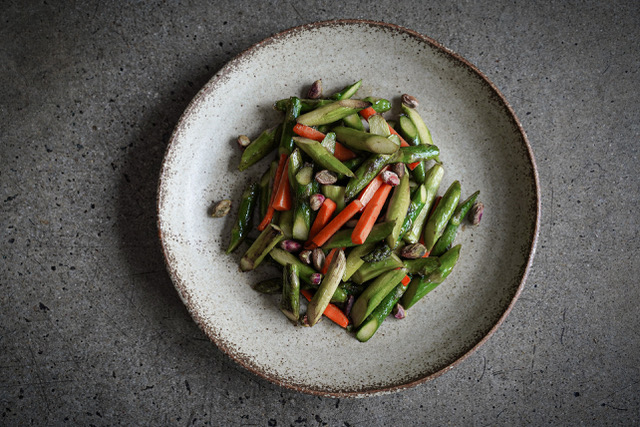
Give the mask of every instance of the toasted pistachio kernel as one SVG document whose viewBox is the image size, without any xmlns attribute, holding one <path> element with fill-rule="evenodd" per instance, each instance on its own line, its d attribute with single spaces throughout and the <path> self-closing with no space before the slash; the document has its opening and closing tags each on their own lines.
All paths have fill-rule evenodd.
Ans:
<svg viewBox="0 0 640 427">
<path fill-rule="evenodd" d="M 419 243 L 415 243 L 406 246 L 402 248 L 400 255 L 402 258 L 409 259 L 418 259 L 423 257 L 426 253 L 426 248 L 423 244 Z"/>
<path fill-rule="evenodd" d="M 392 312 L 395 318 L 398 319 L 404 319 L 406 315 L 404 307 L 399 303 L 397 303 L 394 307 Z"/>
<path fill-rule="evenodd" d="M 298 257 L 303 263 L 307 264 L 311 264 L 311 259 L 312 251 L 310 250 L 304 250 L 299 253 Z"/>
<path fill-rule="evenodd" d="M 292 252 L 297 252 L 301 250 L 302 249 L 302 245 L 298 242 L 294 240 L 286 239 L 288 240 L 283 240 L 280 244 L 281 249 L 291 253 Z"/>
<path fill-rule="evenodd" d="M 399 179 L 402 179 L 406 171 L 404 163 L 394 163 L 391 167 L 391 171 L 393 172 L 397 175 Z"/>
<path fill-rule="evenodd" d="M 352 308 L 355 301 L 355 299 L 354 295 L 349 295 L 345 306 L 344 312 L 346 316 L 349 316 Z"/>
<path fill-rule="evenodd" d="M 226 199 L 216 202 L 213 206 L 211 212 L 211 216 L 215 218 L 220 218 L 226 216 L 229 212 L 231 208 L 232 203 L 230 199 Z"/>
<path fill-rule="evenodd" d="M 392 186 L 396 186 L 400 183 L 400 179 L 396 173 L 389 170 L 385 170 L 387 171 L 383 171 L 381 177 L 384 183 Z"/>
<path fill-rule="evenodd" d="M 317 248 L 312 251 L 311 258 L 313 267 L 317 270 L 320 271 L 324 265 L 325 257 L 324 253 L 321 248 Z"/>
<path fill-rule="evenodd" d="M 477 201 L 473 205 L 470 211 L 470 217 L 469 215 L 470 220 L 473 225 L 478 225 L 480 222 L 482 218 L 484 209 L 484 205 L 482 202 Z"/>
<path fill-rule="evenodd" d="M 307 98 L 312 99 L 317 99 L 321 97 L 322 95 L 322 80 L 320 79 L 314 82 L 309 89 L 307 94 Z"/>
<path fill-rule="evenodd" d="M 322 170 L 318 172 L 317 172 L 315 176 L 316 181 L 320 184 L 325 185 L 329 185 L 334 184 L 337 180 L 337 175 L 334 173 L 328 170 Z"/>
<path fill-rule="evenodd" d="M 310 196 L 310 206 L 313 211 L 318 211 L 324 202 L 325 200 L 325 196 L 321 194 L 317 193 Z"/>
<path fill-rule="evenodd" d="M 251 141 L 248 136 L 244 135 L 239 135 L 237 139 L 237 142 L 239 146 L 243 149 L 250 145 Z"/>
<path fill-rule="evenodd" d="M 402 98 L 402 103 L 406 106 L 413 109 L 414 108 L 418 108 L 419 104 L 416 98 L 412 96 L 407 94 L 403 94 L 401 98 Z"/>
<path fill-rule="evenodd" d="M 312 275 L 311 273 L 310 280 L 312 285 L 318 285 L 321 283 L 323 276 L 321 273 L 313 273 Z"/>
</svg>

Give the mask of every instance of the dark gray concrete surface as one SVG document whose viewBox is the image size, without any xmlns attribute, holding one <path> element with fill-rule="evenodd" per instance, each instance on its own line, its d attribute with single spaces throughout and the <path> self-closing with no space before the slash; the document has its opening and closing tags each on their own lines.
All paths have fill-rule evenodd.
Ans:
<svg viewBox="0 0 640 427">
<path fill-rule="evenodd" d="M 639 216 L 638 146 L 640 139 L 640 9 L 635 1 L 542 2 L 532 1 L 374 2 L 246 1 L 62 2 L 50 1 L 2 1 L 0 19 L 0 425 L 360 425 L 504 425 L 541 424 L 631 425 L 640 423 Z M 155 190 L 162 156 L 173 127 L 194 93 L 228 60 L 257 41 L 292 26 L 335 18 L 364 18 L 395 23 L 428 35 L 475 63 L 506 95 L 526 129 L 538 164 L 542 196 L 542 219 L 538 250 L 525 290 L 505 323 L 485 345 L 455 369 L 433 381 L 396 394 L 359 400 L 319 398 L 283 389 L 244 371 L 211 344 L 190 318 L 165 271 L 155 228 Z"/>
</svg>

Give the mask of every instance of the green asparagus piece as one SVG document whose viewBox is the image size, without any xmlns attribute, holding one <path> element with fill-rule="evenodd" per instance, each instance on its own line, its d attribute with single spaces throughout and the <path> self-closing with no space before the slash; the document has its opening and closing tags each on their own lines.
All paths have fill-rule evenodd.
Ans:
<svg viewBox="0 0 640 427">
<path fill-rule="evenodd" d="M 459 257 L 460 245 L 456 245 L 439 258 L 440 266 L 430 274 L 424 277 L 414 277 L 410 283 L 407 290 L 402 299 L 402 304 L 405 309 L 412 307 L 415 303 L 442 283 L 450 273 L 455 265 Z"/>
<path fill-rule="evenodd" d="M 386 138 L 392 135 L 390 130 L 388 122 L 380 115 L 373 115 L 368 119 L 370 133 L 373 134 L 385 137 Z M 394 142 L 397 142 L 398 147 L 400 144 L 399 140 L 393 139 Z"/>
<path fill-rule="evenodd" d="M 358 327 L 368 315 L 372 312 L 391 290 L 393 290 L 402 280 L 406 275 L 406 268 L 402 268 L 389 271 L 377 277 L 363 292 L 354 303 L 351 312 L 351 316 L 354 326 Z"/>
<path fill-rule="evenodd" d="M 387 236 L 386 241 L 391 249 L 395 249 L 398 242 L 403 223 L 406 216 L 409 205 L 411 201 L 409 183 L 409 174 L 405 173 L 400 181 L 400 184 L 395 187 L 387 208 L 385 219 L 387 221 L 395 221 L 395 226 L 391 233 Z"/>
<path fill-rule="evenodd" d="M 287 211 L 283 211 L 279 212 L 278 224 L 284 235 L 284 239 L 289 239 L 293 238 L 293 210 L 289 210 Z M 276 222 L 275 220 L 272 222 Z"/>
<path fill-rule="evenodd" d="M 273 278 L 271 279 L 267 279 L 259 282 L 252 285 L 252 289 L 258 292 L 265 294 L 278 294 L 282 293 L 282 278 Z"/>
<path fill-rule="evenodd" d="M 353 282 L 361 284 L 374 278 L 386 272 L 397 268 L 404 267 L 402 260 L 396 255 L 392 253 L 388 258 L 374 263 L 365 263 L 353 274 L 351 278 Z"/>
<path fill-rule="evenodd" d="M 334 132 L 328 132 L 321 143 L 322 146 L 333 155 L 335 151 L 335 148 L 336 136 Z"/>
<path fill-rule="evenodd" d="M 259 190 L 259 185 L 252 183 L 244 190 L 238 212 L 237 219 L 231 231 L 231 239 L 226 253 L 231 253 L 241 243 L 252 228 L 254 210 L 257 202 Z"/>
<path fill-rule="evenodd" d="M 300 150 L 297 148 L 295 148 L 289 157 L 288 164 L 288 178 L 291 188 L 295 188 L 295 177 L 298 172 L 302 166 L 303 162 L 302 156 Z"/>
<path fill-rule="evenodd" d="M 272 189 L 273 185 L 272 183 L 277 167 L 277 162 L 274 161 L 262 177 L 259 184 L 260 188 L 259 203 L 259 214 L 260 218 L 264 218 L 267 212 L 268 207 L 270 202 Z"/>
<path fill-rule="evenodd" d="M 364 151 L 376 154 L 392 154 L 399 150 L 399 144 L 383 136 L 378 135 L 366 132 L 343 126 L 338 126 L 333 129 L 335 131 L 337 140 L 339 141 L 349 148 L 359 151 Z"/>
<path fill-rule="evenodd" d="M 442 166 L 437 164 L 427 171 L 424 186 L 426 190 L 426 200 L 422 209 L 403 238 L 406 243 L 416 243 L 419 239 L 424 227 L 429 212 L 436 197 L 436 194 L 444 174 L 444 170 Z"/>
<path fill-rule="evenodd" d="M 450 220 L 449 221 L 443 233 L 434 246 L 430 253 L 431 256 L 439 256 L 445 253 L 453 243 L 454 240 L 461 222 L 471 208 L 480 192 L 478 190 L 467 199 L 459 204 Z"/>
<path fill-rule="evenodd" d="M 382 113 L 390 110 L 392 106 L 390 101 L 383 98 L 367 97 L 362 100 L 371 103 L 371 107 L 378 113 Z"/>
<path fill-rule="evenodd" d="M 403 112 L 408 116 L 415 126 L 422 144 L 429 145 L 433 144 L 431 134 L 424 121 L 416 110 L 407 106 L 403 104 L 402 107 Z"/>
<path fill-rule="evenodd" d="M 291 97 L 289 104 L 285 113 L 285 116 L 282 127 L 282 133 L 279 148 L 279 153 L 288 155 L 292 152 L 294 147 L 293 136 L 293 128 L 296 124 L 296 120 L 300 114 L 301 104 L 300 99 L 296 97 Z"/>
<path fill-rule="evenodd" d="M 326 274 L 321 283 L 307 307 L 307 318 L 310 326 L 315 325 L 320 319 L 324 311 L 328 305 L 342 278 L 346 267 L 346 258 L 343 250 L 338 250 L 332 259 Z"/>
<path fill-rule="evenodd" d="M 355 113 L 344 118 L 343 121 L 344 125 L 350 128 L 352 128 L 359 131 L 364 131 L 365 129 L 359 114 Z"/>
<path fill-rule="evenodd" d="M 331 99 L 338 100 L 342 100 L 351 98 L 355 94 L 362 84 L 362 79 L 353 84 L 348 86 L 344 88 L 340 91 L 334 94 L 329 97 Z"/>
<path fill-rule="evenodd" d="M 283 270 L 282 291 L 282 296 L 280 304 L 280 310 L 295 324 L 297 324 L 299 318 L 300 300 L 300 280 L 298 274 L 298 267 L 294 264 L 286 264 Z"/>
<path fill-rule="evenodd" d="M 407 288 L 404 284 L 400 283 L 389 293 L 371 313 L 363 323 L 356 335 L 356 337 L 359 341 L 364 342 L 368 341 L 375 333 L 379 328 L 382 323 L 389 315 L 402 296 L 405 292 Z"/>
<path fill-rule="evenodd" d="M 355 172 L 355 176 L 349 180 L 345 192 L 345 201 L 349 201 L 353 198 L 380 172 L 393 156 L 389 154 L 374 154 L 362 163 Z"/>
<path fill-rule="evenodd" d="M 371 252 L 375 247 L 377 243 L 375 242 L 371 242 L 356 246 L 350 251 L 346 259 L 346 266 L 345 273 L 342 280 L 345 281 L 349 280 L 356 270 L 357 270 L 366 262 L 361 258 Z"/>
<path fill-rule="evenodd" d="M 352 247 L 357 245 L 351 241 L 351 236 L 353 232 L 353 229 L 342 229 L 334 234 L 328 242 L 323 245 L 323 249 L 329 249 L 341 247 Z M 365 241 L 365 244 L 373 242 L 376 243 L 384 239 L 392 232 L 395 225 L 395 221 L 388 221 L 390 222 L 385 222 L 374 225 L 370 233 Z"/>
<path fill-rule="evenodd" d="M 435 159 L 439 154 L 439 150 L 437 146 L 433 145 L 420 145 L 418 146 L 414 146 L 404 147 L 400 148 L 396 154 L 395 162 L 412 163 L 422 161 Z"/>
<path fill-rule="evenodd" d="M 311 211 L 309 198 L 311 194 L 314 182 L 313 177 L 313 168 L 310 166 L 305 166 L 297 173 L 294 179 L 295 184 L 293 186 L 295 194 L 292 233 L 293 238 L 297 240 L 303 241 L 307 240 L 311 224 Z"/>
<path fill-rule="evenodd" d="M 427 200 L 427 193 L 426 189 L 424 185 L 420 185 L 414 193 L 401 229 L 399 235 L 399 239 L 403 239 L 407 232 L 410 230 L 413 223 L 417 219 L 421 212 Z"/>
<path fill-rule="evenodd" d="M 332 123 L 342 119 L 359 111 L 370 106 L 366 101 L 345 99 L 324 105 L 311 111 L 299 116 L 296 121 L 299 123 L 308 126 L 315 126 Z"/>
<path fill-rule="evenodd" d="M 255 269 L 269 252 L 284 238 L 284 234 L 279 227 L 271 223 L 265 228 L 243 256 L 240 262 L 240 267 L 242 271 L 247 271 Z"/>
<path fill-rule="evenodd" d="M 300 99 L 301 105 L 301 113 L 307 112 L 324 105 L 334 102 L 333 100 L 323 99 Z M 274 108 L 285 113 L 289 103 L 289 98 L 279 100 L 274 103 Z"/>
<path fill-rule="evenodd" d="M 403 263 L 407 270 L 408 274 L 424 276 L 439 268 L 440 262 L 438 257 L 428 257 L 412 260 L 404 260 Z"/>
<path fill-rule="evenodd" d="M 361 258 L 368 263 L 373 263 L 385 260 L 390 257 L 393 252 L 389 246 L 385 243 L 381 243 L 375 248 L 366 255 Z"/>
<path fill-rule="evenodd" d="M 431 215 L 428 219 L 424 229 L 424 244 L 428 251 L 430 251 L 442 234 L 449 220 L 453 214 L 458 203 L 461 189 L 459 181 L 454 181 L 445 193 Z"/>
<path fill-rule="evenodd" d="M 278 127 L 273 127 L 273 128 L 263 131 L 257 139 L 253 141 L 250 145 L 246 147 L 242 154 L 238 169 L 242 172 L 263 158 L 268 154 L 275 149 L 279 141 L 275 139 Z"/>
<path fill-rule="evenodd" d="M 336 214 L 343 210 L 345 206 L 345 196 L 344 198 L 345 191 L 345 187 L 336 185 L 322 185 L 321 190 L 322 194 L 336 203 Z"/>
<path fill-rule="evenodd" d="M 325 148 L 317 141 L 311 139 L 300 137 L 294 137 L 295 144 L 314 160 L 314 162 L 323 168 L 345 175 L 349 177 L 355 177 L 354 173 L 350 170 L 337 159 Z"/>
</svg>

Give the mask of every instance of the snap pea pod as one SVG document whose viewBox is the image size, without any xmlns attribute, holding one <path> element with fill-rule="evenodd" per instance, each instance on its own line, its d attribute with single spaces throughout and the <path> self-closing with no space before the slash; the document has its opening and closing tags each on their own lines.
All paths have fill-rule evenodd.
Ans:
<svg viewBox="0 0 640 427">
<path fill-rule="evenodd" d="M 370 106 L 366 101 L 346 99 L 324 105 L 297 117 L 298 123 L 308 126 L 315 126 L 333 123 Z"/>
<path fill-rule="evenodd" d="M 395 226 L 391 233 L 387 236 L 386 241 L 391 249 L 395 249 L 399 240 L 400 234 L 407 211 L 411 200 L 409 182 L 409 174 L 405 173 L 401 179 L 399 184 L 394 189 L 386 212 L 385 221 L 395 221 Z"/>
<path fill-rule="evenodd" d="M 300 280 L 298 274 L 298 267 L 294 264 L 288 264 L 283 267 L 282 295 L 279 309 L 295 324 L 297 324 L 299 318 L 300 300 Z"/>
<path fill-rule="evenodd" d="M 378 113 L 382 113 L 390 110 L 392 106 L 390 101 L 383 98 L 367 97 L 362 100 L 371 103 L 371 107 Z"/>
<path fill-rule="evenodd" d="M 437 158 L 439 154 L 439 148 L 434 145 L 420 145 L 414 146 L 403 147 L 398 150 L 395 158 L 395 162 L 410 163 L 419 162 L 427 160 L 431 160 Z"/>
<path fill-rule="evenodd" d="M 376 154 L 392 154 L 399 150 L 399 144 L 383 136 L 370 133 L 343 126 L 336 126 L 333 130 L 336 134 L 336 139 L 349 148 L 360 151 L 364 151 Z"/>
<path fill-rule="evenodd" d="M 253 215 L 259 192 L 259 186 L 252 182 L 245 190 L 243 193 L 236 221 L 231 231 L 231 238 L 226 254 L 230 253 L 237 248 L 251 230 L 253 221 Z"/>
<path fill-rule="evenodd" d="M 365 243 L 361 245 L 355 246 L 349 253 L 346 259 L 346 267 L 344 275 L 342 280 L 345 281 L 349 280 L 356 270 L 357 270 L 366 262 L 361 258 L 372 251 L 375 247 L 377 243 L 375 242 L 371 242 L 369 243 Z"/>
<path fill-rule="evenodd" d="M 407 288 L 403 283 L 400 283 L 387 295 L 365 320 L 356 334 L 356 338 L 361 342 L 366 342 L 372 337 L 379 328 L 383 322 L 389 315 L 402 296 L 405 292 Z"/>
<path fill-rule="evenodd" d="M 480 192 L 478 190 L 467 199 L 459 204 L 447 225 L 443 233 L 434 246 L 430 254 L 432 256 L 439 256 L 445 253 L 448 248 L 452 245 L 461 222 L 471 208 Z"/>
<path fill-rule="evenodd" d="M 389 271 L 377 277 L 362 293 L 354 303 L 351 312 L 351 316 L 354 326 L 357 327 L 362 323 L 388 294 L 392 290 L 398 285 L 406 275 L 406 268 L 397 269 Z"/>
<path fill-rule="evenodd" d="M 330 302 L 331 298 L 341 282 L 346 266 L 346 259 L 343 250 L 338 250 L 330 262 L 327 272 L 321 283 L 307 307 L 307 318 L 310 326 L 315 325 L 320 319 L 323 313 Z"/>
<path fill-rule="evenodd" d="M 416 127 L 410 119 L 405 115 L 401 115 L 398 119 L 397 126 L 401 135 L 410 146 L 419 146 L 420 141 Z M 413 179 L 419 184 L 424 183 L 426 178 L 425 173 L 425 162 L 420 162 L 411 172 Z"/>
<path fill-rule="evenodd" d="M 309 156 L 320 166 L 331 171 L 345 175 L 349 177 L 355 177 L 354 173 L 344 165 L 317 141 L 311 139 L 300 137 L 294 137 L 293 139 L 296 145 Z"/>
<path fill-rule="evenodd" d="M 333 94 L 328 99 L 338 100 L 342 100 L 351 98 L 355 94 L 362 84 L 362 79 L 353 84 L 345 87 L 340 91 Z"/>
<path fill-rule="evenodd" d="M 293 136 L 293 128 L 296 123 L 296 119 L 300 116 L 301 104 L 300 99 L 296 97 L 291 97 L 289 104 L 285 113 L 285 117 L 282 126 L 282 133 L 279 148 L 279 153 L 288 155 L 292 152 L 294 147 Z"/>
<path fill-rule="evenodd" d="M 325 99 L 300 99 L 301 105 L 301 113 L 307 112 L 324 105 L 334 102 L 333 100 Z M 288 98 L 279 100 L 274 103 L 274 108 L 280 111 L 285 112 L 288 106 L 289 100 Z"/>
<path fill-rule="evenodd" d="M 279 126 L 274 127 L 264 131 L 252 142 L 245 149 L 242 154 L 238 169 L 242 172 L 263 158 L 268 154 L 275 149 L 279 141 L 275 139 Z"/>
<path fill-rule="evenodd" d="M 444 170 L 442 166 L 437 164 L 427 171 L 424 186 L 426 190 L 426 198 L 424 206 L 412 224 L 408 232 L 404 235 L 403 240 L 410 244 L 418 242 L 423 230 L 426 220 L 436 196 L 439 186 L 444 174 Z"/>
<path fill-rule="evenodd" d="M 240 265 L 241 271 L 247 271 L 252 270 L 257 267 L 268 253 L 284 238 L 284 234 L 280 228 L 272 223 L 270 223 L 261 233 L 257 239 L 253 243 L 244 255 L 240 261 Z"/>
<path fill-rule="evenodd" d="M 401 229 L 400 228 L 399 239 L 403 239 L 407 232 L 410 230 L 413 223 L 418 217 L 424 207 L 427 200 L 427 192 L 424 184 L 421 184 L 414 193 Z"/>
<path fill-rule="evenodd" d="M 407 270 L 408 274 L 424 276 L 436 270 L 440 266 L 440 262 L 438 257 L 428 257 L 412 260 L 403 260 L 404 267 L 408 269 Z"/>
<path fill-rule="evenodd" d="M 440 257 L 439 256 L 440 266 L 430 274 L 424 277 L 414 277 L 411 281 L 402 299 L 402 304 L 405 309 L 412 307 L 415 303 L 442 283 L 450 273 L 455 265 L 459 257 L 460 245 L 456 245 Z"/>
<path fill-rule="evenodd" d="M 334 234 L 330 240 L 322 246 L 325 249 L 348 247 L 356 246 L 356 244 L 352 242 L 351 237 L 354 229 L 342 229 Z M 374 225 L 370 233 L 364 243 L 379 242 L 386 238 L 393 230 L 396 221 L 389 221 Z"/>
<path fill-rule="evenodd" d="M 361 284 L 372 279 L 373 279 L 386 272 L 394 269 L 404 267 L 402 260 L 396 255 L 392 253 L 389 257 L 383 260 L 371 263 L 365 263 L 353 274 L 351 278 L 353 282 Z"/>
<path fill-rule="evenodd" d="M 388 164 L 389 160 L 393 158 L 393 155 L 385 154 L 373 154 L 363 162 L 354 173 L 354 177 L 350 179 L 346 187 L 345 194 L 345 201 L 349 201 L 357 195 L 369 182 L 375 178 L 382 169 Z"/>
<path fill-rule="evenodd" d="M 424 244 L 428 251 L 430 251 L 442 234 L 449 220 L 453 214 L 458 203 L 460 196 L 461 189 L 459 181 L 454 181 L 447 190 L 429 218 L 428 219 L 424 229 Z"/>
</svg>

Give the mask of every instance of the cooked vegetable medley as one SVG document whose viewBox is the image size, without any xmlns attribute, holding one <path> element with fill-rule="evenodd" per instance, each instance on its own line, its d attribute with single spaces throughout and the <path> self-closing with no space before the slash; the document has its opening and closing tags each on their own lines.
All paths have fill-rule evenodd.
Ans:
<svg viewBox="0 0 640 427">
<path fill-rule="evenodd" d="M 324 315 L 340 326 L 354 332 L 357 339 L 364 342 L 372 337 L 386 318 L 393 312 L 396 319 L 403 319 L 406 311 L 446 279 L 458 260 L 461 245 L 453 245 L 458 229 L 470 210 L 476 225 L 484 207 L 477 201 L 478 191 L 462 202 L 460 182 L 454 181 L 440 197 L 438 192 L 444 173 L 439 150 L 418 110 L 418 101 L 410 95 L 402 95 L 401 113 L 392 123 L 382 116 L 391 109 L 391 101 L 379 98 L 355 99 L 361 80 L 328 97 L 322 97 L 322 83 L 315 81 L 305 99 L 293 97 L 276 101 L 274 107 L 285 115 L 281 123 L 263 132 L 252 142 L 242 134 L 237 143 L 244 149 L 239 167 L 242 172 L 276 151 L 275 158 L 258 181 L 250 184 L 243 193 L 227 252 L 237 249 L 253 228 L 253 216 L 259 214 L 258 237 L 252 241 L 240 262 L 241 271 L 254 270 L 267 258 L 282 266 L 282 275 L 253 285 L 257 292 L 281 295 L 279 308 L 292 323 L 314 326 Z M 308 301 L 305 314 L 300 299 L 301 294 Z"/>
</svg>

